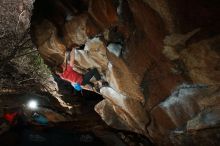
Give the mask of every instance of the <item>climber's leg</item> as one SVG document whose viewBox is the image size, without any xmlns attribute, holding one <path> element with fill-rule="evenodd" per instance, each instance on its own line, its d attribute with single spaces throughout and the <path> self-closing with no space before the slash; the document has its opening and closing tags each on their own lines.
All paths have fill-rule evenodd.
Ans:
<svg viewBox="0 0 220 146">
<path fill-rule="evenodd" d="M 82 85 L 91 84 L 91 82 L 90 81 L 93 76 L 97 79 L 95 80 L 100 80 L 101 78 L 101 77 L 97 69 L 95 68 L 93 69 L 92 69 L 83 76 L 83 78 Z"/>
</svg>

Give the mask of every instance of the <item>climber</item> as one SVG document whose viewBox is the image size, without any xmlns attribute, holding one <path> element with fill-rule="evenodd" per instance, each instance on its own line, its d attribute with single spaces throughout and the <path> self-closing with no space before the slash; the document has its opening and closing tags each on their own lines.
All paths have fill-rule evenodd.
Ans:
<svg viewBox="0 0 220 146">
<path fill-rule="evenodd" d="M 75 49 L 76 48 L 73 48 L 69 56 L 70 56 L 69 63 L 68 63 L 67 59 L 68 61 L 68 53 L 66 53 L 65 58 L 66 58 L 64 63 L 59 67 L 61 68 L 57 68 L 56 72 L 62 79 L 67 81 L 71 83 L 76 90 L 79 91 L 83 88 L 83 89 L 92 90 L 93 90 L 94 86 L 95 85 L 91 82 L 90 81 L 94 76 L 97 81 L 97 84 L 101 85 L 101 78 L 99 73 L 97 69 L 95 68 L 87 70 L 89 71 L 83 75 L 73 70 L 74 65 Z"/>
</svg>

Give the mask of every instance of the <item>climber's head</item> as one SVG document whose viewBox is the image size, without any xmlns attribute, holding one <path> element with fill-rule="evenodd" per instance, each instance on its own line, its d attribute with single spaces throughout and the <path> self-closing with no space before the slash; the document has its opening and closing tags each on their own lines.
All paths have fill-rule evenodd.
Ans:
<svg viewBox="0 0 220 146">
<path fill-rule="evenodd" d="M 66 65 L 64 64 L 60 64 L 62 65 L 57 65 L 54 70 L 55 70 L 56 75 L 57 74 L 60 74 L 64 72 L 66 68 Z"/>
</svg>

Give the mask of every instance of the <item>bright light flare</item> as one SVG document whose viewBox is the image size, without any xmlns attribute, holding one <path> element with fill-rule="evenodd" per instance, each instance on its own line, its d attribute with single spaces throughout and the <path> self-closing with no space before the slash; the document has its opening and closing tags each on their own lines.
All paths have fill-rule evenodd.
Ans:
<svg viewBox="0 0 220 146">
<path fill-rule="evenodd" d="M 33 100 L 30 100 L 27 105 L 28 107 L 29 108 L 34 110 L 38 108 L 38 105 L 37 101 Z"/>
</svg>

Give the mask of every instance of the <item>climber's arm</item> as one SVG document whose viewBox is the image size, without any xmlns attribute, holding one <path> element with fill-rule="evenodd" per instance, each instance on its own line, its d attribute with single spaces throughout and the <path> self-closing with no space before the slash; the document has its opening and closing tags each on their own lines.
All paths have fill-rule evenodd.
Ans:
<svg viewBox="0 0 220 146">
<path fill-rule="evenodd" d="M 70 53 L 70 62 L 69 63 L 72 68 L 74 66 L 75 54 L 75 48 L 72 48 L 72 51 Z"/>
</svg>

